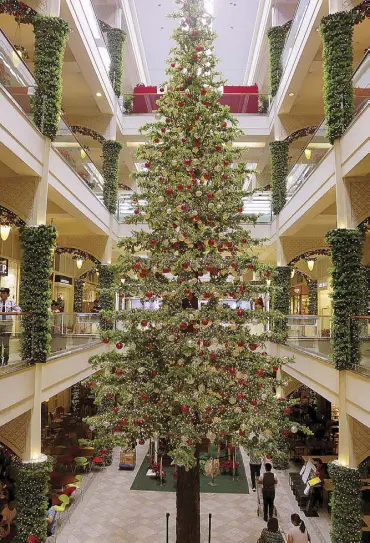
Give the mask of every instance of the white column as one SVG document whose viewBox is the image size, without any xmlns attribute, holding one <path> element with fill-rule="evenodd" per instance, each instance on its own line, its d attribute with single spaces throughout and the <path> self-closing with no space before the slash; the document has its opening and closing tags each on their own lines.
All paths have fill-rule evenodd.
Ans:
<svg viewBox="0 0 370 543">
<path fill-rule="evenodd" d="M 110 219 L 110 228 L 109 235 L 106 240 L 106 242 L 102 264 L 111 264 L 112 262 L 112 225 L 113 217 L 111 214 Z"/>
<path fill-rule="evenodd" d="M 342 370 L 343 371 L 338 371 L 339 389 L 339 441 L 338 460 L 341 465 L 352 467 L 356 467 L 356 463 L 354 454 L 353 439 L 353 418 L 347 413 L 346 406 L 346 371 Z"/>
<path fill-rule="evenodd" d="M 353 6 L 351 6 L 349 1 L 347 0 L 328 0 L 329 10 L 329 14 L 331 14 L 335 13 L 339 11 L 348 11 Z"/>
<path fill-rule="evenodd" d="M 41 178 L 38 180 L 35 192 L 32 212 L 29 225 L 31 226 L 46 225 L 48 192 L 48 181 L 50 157 L 51 145 L 49 138 L 45 138 L 43 161 L 43 169 Z"/>
<path fill-rule="evenodd" d="M 276 254 L 277 266 L 286 266 L 287 264 L 282 239 L 280 235 L 279 228 L 279 217 L 277 217 L 276 220 L 276 233 L 277 239 Z"/>
<path fill-rule="evenodd" d="M 23 460 L 36 460 L 41 454 L 41 401 L 42 379 L 42 372 L 43 364 L 37 363 L 34 367 L 35 371 L 34 376 L 34 388 L 33 407 L 31 411 L 31 417 L 27 433 L 27 442 L 26 451 Z"/>
<path fill-rule="evenodd" d="M 352 213 L 350 196 L 349 191 L 349 183 L 342 175 L 341 143 L 340 138 L 334 141 L 335 165 L 336 193 L 337 221 L 337 228 L 353 228 L 352 219 Z"/>
<path fill-rule="evenodd" d="M 60 0 L 48 0 L 47 5 L 47 13 L 49 16 L 58 17 L 60 16 Z"/>
</svg>

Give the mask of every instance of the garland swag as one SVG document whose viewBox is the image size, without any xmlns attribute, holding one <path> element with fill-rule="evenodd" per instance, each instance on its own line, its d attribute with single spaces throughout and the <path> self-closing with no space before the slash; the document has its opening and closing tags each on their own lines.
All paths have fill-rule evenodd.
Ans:
<svg viewBox="0 0 370 543">
<path fill-rule="evenodd" d="M 278 90 L 283 71 L 281 60 L 282 53 L 284 48 L 286 36 L 286 30 L 284 26 L 277 26 L 269 28 L 267 35 L 269 42 L 270 74 L 270 91 L 272 96 L 274 97 Z"/>
<path fill-rule="evenodd" d="M 84 283 L 83 279 L 79 278 L 75 278 L 74 283 L 74 309 L 73 309 L 75 313 L 80 313 L 82 312 L 83 292 L 83 287 Z"/>
<path fill-rule="evenodd" d="M 361 482 L 359 470 L 339 465 L 337 462 L 333 462 L 328 465 L 328 471 L 330 476 L 333 481 L 332 514 L 332 520 L 331 539 L 333 543 L 360 543 L 362 539 L 362 532 L 361 528 L 362 524 L 361 497 Z"/>
<path fill-rule="evenodd" d="M 44 16 L 37 13 L 33 21 L 35 37 L 35 68 L 36 92 L 32 100 L 32 108 L 33 120 L 43 135 L 48 137 L 53 141 L 55 138 L 59 127 L 61 111 L 62 95 L 62 69 L 64 54 L 69 32 L 68 23 L 62 19 L 55 17 Z"/>
<path fill-rule="evenodd" d="M 279 214 L 286 202 L 286 178 L 288 174 L 288 163 L 289 143 L 285 140 L 283 141 L 273 141 L 269 143 L 271 158 L 271 173 L 272 195 L 272 210 L 275 215 Z"/>
<path fill-rule="evenodd" d="M 363 243 L 363 234 L 357 229 L 337 229 L 329 231 L 326 235 L 326 241 L 331 247 L 332 266 L 331 270 L 332 282 L 333 317 L 332 326 L 332 343 L 333 359 L 337 370 L 347 369 L 351 364 L 358 364 L 360 360 L 360 330 L 359 321 L 351 319 L 355 315 L 361 315 L 363 310 L 364 276 L 361 262 Z"/>
<path fill-rule="evenodd" d="M 107 30 L 107 44 L 111 59 L 109 74 L 110 79 L 112 83 L 113 89 L 117 97 L 120 97 L 122 92 L 123 66 L 123 48 L 126 38 L 126 34 L 121 29 L 115 28 L 111 28 Z"/>
<path fill-rule="evenodd" d="M 105 140 L 102 146 L 103 158 L 102 172 L 104 179 L 103 197 L 104 203 L 111 214 L 115 214 L 117 210 L 118 188 L 119 164 L 119 155 L 122 148 L 122 144 L 115 140 Z"/>
<path fill-rule="evenodd" d="M 354 100 L 354 91 L 352 81 L 353 47 L 353 30 L 354 18 L 352 13 L 343 11 L 328 15 L 322 19 L 320 26 L 320 33 L 323 44 L 324 76 L 324 106 L 327 128 L 327 136 L 332 145 L 337 138 L 341 137 L 353 118 L 355 109 Z"/>
<path fill-rule="evenodd" d="M 115 295 L 113 285 L 114 287 L 114 267 L 111 265 L 99 265 L 99 297 L 101 305 L 103 311 L 114 311 L 115 307 Z M 109 317 L 105 317 L 104 314 L 101 318 L 101 330 L 108 330 L 112 329 L 112 324 Z"/>
<path fill-rule="evenodd" d="M 47 536 L 47 525 L 46 520 L 48 503 L 47 496 L 49 485 L 49 475 L 52 470 L 53 463 L 51 459 L 47 458 L 44 462 L 26 462 L 21 464 L 16 471 L 16 478 L 17 482 L 16 489 L 17 513 L 17 532 L 16 541 L 20 543 L 27 541 L 28 536 L 33 535 L 42 543 L 46 542 Z"/>
<path fill-rule="evenodd" d="M 290 290 L 291 268 L 288 266 L 280 266 L 275 268 L 273 276 L 274 285 L 273 296 L 272 295 L 273 309 L 276 311 L 280 311 L 283 316 L 279 318 L 277 317 L 273 319 L 273 331 L 276 333 L 281 335 L 281 343 L 285 342 L 287 335 L 287 322 L 286 315 L 288 315 L 290 311 Z"/>
<path fill-rule="evenodd" d="M 20 299 L 20 304 L 25 314 L 22 319 L 23 329 L 21 337 L 22 359 L 34 362 L 46 362 L 50 351 L 51 331 L 50 313 L 51 297 L 51 291 L 49 278 L 52 273 L 53 256 L 56 243 L 57 233 L 55 227 L 51 225 L 41 225 L 36 227 L 22 227 L 21 232 L 21 242 L 24 253 L 21 268 Z"/>
</svg>

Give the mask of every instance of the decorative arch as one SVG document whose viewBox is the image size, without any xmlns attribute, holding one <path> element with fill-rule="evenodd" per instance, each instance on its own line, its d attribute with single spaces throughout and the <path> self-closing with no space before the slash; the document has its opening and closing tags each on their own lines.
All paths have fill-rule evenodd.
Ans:
<svg viewBox="0 0 370 543">
<path fill-rule="evenodd" d="M 321 255 L 330 256 L 331 253 L 329 248 L 326 248 L 322 249 L 316 249 L 307 251 L 303 253 L 302 253 L 291 260 L 288 265 L 291 266 L 301 260 L 306 260 L 312 257 L 318 256 Z"/>
<path fill-rule="evenodd" d="M 367 18 L 370 18 L 370 4 L 368 0 L 364 0 L 359 4 L 352 9 L 351 12 L 353 15 L 354 21 L 353 19 L 354 24 L 358 24 L 364 21 L 366 17 Z"/>
<path fill-rule="evenodd" d="M 91 254 L 86 251 L 84 251 L 80 249 L 72 247 L 64 247 L 58 246 L 55 252 L 57 254 L 69 254 L 71 255 L 73 260 L 75 260 L 82 259 L 83 261 L 87 260 L 91 260 L 94 264 L 98 265 L 100 264 L 100 260 Z"/>
<path fill-rule="evenodd" d="M 0 225 L 7 225 L 12 227 L 13 228 L 18 228 L 26 225 L 25 221 L 18 216 L 17 214 L 5 207 L 1 205 L 0 206 Z"/>
<path fill-rule="evenodd" d="M 294 141 L 303 137 L 314 134 L 318 127 L 316 125 L 314 126 L 310 126 L 303 128 L 297 130 L 293 132 L 288 136 L 286 137 L 284 141 L 285 141 L 289 144 L 290 144 Z"/>
<path fill-rule="evenodd" d="M 3 0 L 0 4 L 0 14 L 8 14 L 14 16 L 17 23 L 32 24 L 37 13 L 36 11 L 23 2 L 16 0 Z"/>
<path fill-rule="evenodd" d="M 96 131 L 88 127 L 77 125 L 72 125 L 68 128 L 75 134 L 77 133 L 86 136 L 90 137 L 101 144 L 103 144 L 106 140 L 106 138 L 102 135 Z"/>
</svg>

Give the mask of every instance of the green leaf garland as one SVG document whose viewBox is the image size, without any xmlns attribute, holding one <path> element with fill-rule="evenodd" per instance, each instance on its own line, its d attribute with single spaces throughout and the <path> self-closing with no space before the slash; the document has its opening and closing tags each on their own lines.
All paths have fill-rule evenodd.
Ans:
<svg viewBox="0 0 370 543">
<path fill-rule="evenodd" d="M 123 67 L 123 49 L 126 37 L 126 34 L 120 29 L 116 28 L 112 28 L 107 31 L 108 48 L 111 59 L 109 74 L 113 89 L 117 97 L 120 97 L 122 93 Z"/>
<path fill-rule="evenodd" d="M 269 143 L 271 158 L 271 173 L 272 195 L 272 210 L 275 215 L 279 214 L 286 202 L 286 180 L 288 173 L 288 163 L 289 143 L 285 139 L 284 141 L 273 141 Z"/>
<path fill-rule="evenodd" d="M 23 328 L 21 337 L 22 359 L 34 362 L 46 362 L 48 354 L 50 353 L 51 331 L 50 313 L 51 295 L 50 275 L 52 274 L 53 255 L 56 244 L 57 233 L 55 227 L 50 225 L 42 225 L 35 227 L 22 227 L 20 240 L 24 252 L 21 266 L 20 305 L 23 312 L 28 314 L 22 318 Z"/>
<path fill-rule="evenodd" d="M 272 96 L 274 97 L 278 90 L 283 71 L 281 60 L 282 53 L 284 48 L 286 36 L 286 29 L 282 26 L 276 26 L 270 28 L 267 33 L 269 44 L 270 72 L 270 91 Z"/>
<path fill-rule="evenodd" d="M 102 146 L 103 154 L 103 159 L 102 172 L 104 179 L 103 197 L 104 203 L 111 214 L 115 214 L 117 210 L 118 190 L 119 166 L 119 155 L 122 148 L 122 144 L 115 140 L 105 140 Z"/>
<path fill-rule="evenodd" d="M 32 100 L 32 108 L 33 120 L 42 133 L 53 141 L 59 128 L 62 99 L 62 68 L 65 49 L 68 37 L 68 23 L 60 18 L 41 15 L 37 14 L 33 21 L 35 37 L 35 53 L 34 57 L 35 67 L 36 92 Z"/>
<path fill-rule="evenodd" d="M 361 483 L 359 469 L 339 465 L 338 462 L 333 462 L 328 465 L 328 472 L 333 482 L 331 539 L 332 543 L 360 543 L 362 540 L 362 532 L 361 528 L 362 524 L 361 497 Z"/>
<path fill-rule="evenodd" d="M 273 280 L 275 289 L 273 291 L 272 301 L 274 310 L 281 312 L 281 317 L 275 317 L 272 322 L 273 324 L 273 331 L 281 335 L 280 343 L 285 342 L 287 335 L 287 321 L 286 317 L 290 312 L 290 290 L 291 268 L 288 266 L 281 266 L 274 269 Z"/>
<path fill-rule="evenodd" d="M 307 279 L 307 284 L 309 291 L 309 301 L 308 306 L 309 314 L 312 315 L 317 315 L 318 313 L 318 285 L 317 281 L 310 279 L 308 281 Z"/>
<path fill-rule="evenodd" d="M 352 81 L 353 49 L 353 29 L 354 19 L 352 13 L 342 11 L 328 15 L 322 19 L 320 26 L 320 34 L 323 42 L 324 76 L 324 106 L 327 128 L 327 137 L 332 144 L 336 138 L 341 137 L 353 118 L 355 109 L 354 100 L 354 91 Z"/>
<path fill-rule="evenodd" d="M 332 341 L 333 360 L 337 369 L 342 370 L 360 362 L 360 329 L 358 321 L 351 319 L 355 315 L 361 315 L 363 311 L 364 275 L 361 264 L 363 237 L 359 229 L 337 229 L 329 231 L 326 235 L 326 241 L 331 247 L 331 254 L 332 266 L 331 270 L 332 280 L 332 292 L 331 297 L 333 302 Z"/>
</svg>

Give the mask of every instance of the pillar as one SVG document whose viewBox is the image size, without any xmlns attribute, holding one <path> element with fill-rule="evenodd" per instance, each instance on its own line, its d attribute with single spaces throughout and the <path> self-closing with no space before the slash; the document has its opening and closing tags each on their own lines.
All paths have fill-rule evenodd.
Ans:
<svg viewBox="0 0 370 543">
<path fill-rule="evenodd" d="M 49 166 L 50 162 L 51 141 L 49 139 L 45 139 L 44 147 L 42 177 L 37 181 L 36 190 L 34 196 L 32 211 L 29 224 L 31 226 L 46 224 L 47 216 L 48 185 Z"/>
<path fill-rule="evenodd" d="M 352 467 L 356 467 L 356 463 L 354 454 L 353 431 L 353 418 L 347 413 L 346 398 L 346 371 L 339 371 L 338 374 L 339 387 L 338 385 L 339 395 L 339 439 L 338 460 L 341 465 Z"/>
<path fill-rule="evenodd" d="M 35 364 L 34 373 L 34 387 L 33 406 L 31 410 L 31 416 L 27 432 L 27 441 L 25 455 L 23 459 L 29 461 L 38 459 L 41 454 L 41 401 L 42 379 L 42 364 Z"/>
<path fill-rule="evenodd" d="M 59 17 L 60 15 L 60 0 L 48 0 L 47 5 L 47 14 L 50 16 L 55 17 Z"/>
<path fill-rule="evenodd" d="M 353 228 L 352 217 L 352 212 L 349 186 L 349 182 L 342 175 L 341 141 L 338 139 L 334 141 L 335 170 L 336 190 L 337 223 L 337 228 Z"/>
<path fill-rule="evenodd" d="M 332 14 L 341 11 L 346 11 L 351 8 L 350 3 L 346 0 L 328 0 L 329 10 L 329 14 Z"/>
</svg>

